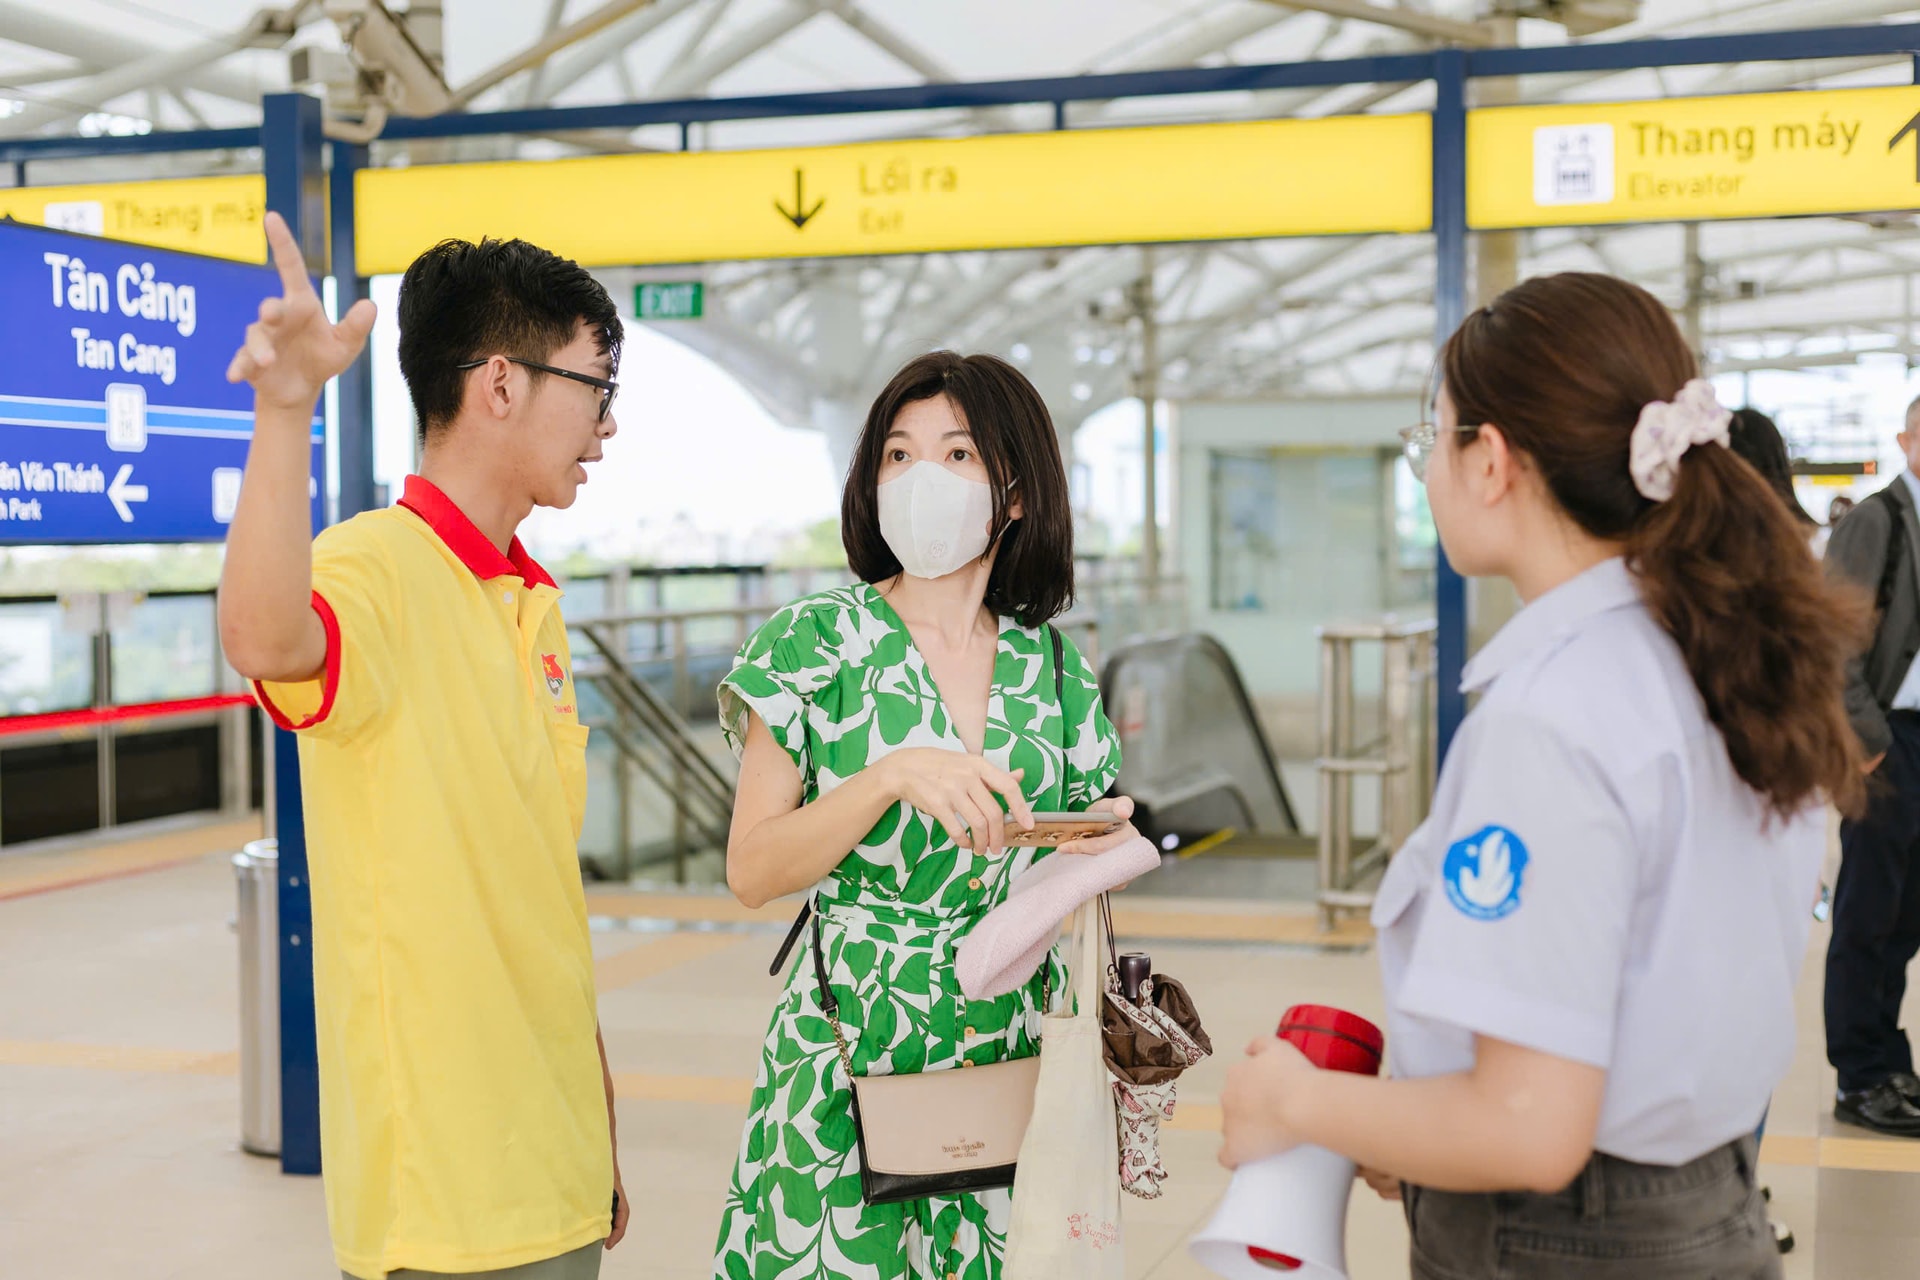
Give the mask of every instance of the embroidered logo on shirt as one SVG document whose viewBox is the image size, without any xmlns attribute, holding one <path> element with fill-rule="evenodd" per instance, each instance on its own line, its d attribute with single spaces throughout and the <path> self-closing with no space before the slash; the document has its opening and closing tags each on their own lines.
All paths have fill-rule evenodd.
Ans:
<svg viewBox="0 0 1920 1280">
<path fill-rule="evenodd" d="M 567 677 L 565 670 L 560 666 L 556 655 L 546 654 L 542 656 L 545 679 L 553 695 L 558 696 L 564 687 Z"/>
<path fill-rule="evenodd" d="M 1499 826 L 1488 826 L 1477 834 L 1450 846 L 1442 871 L 1448 897 L 1457 910 L 1474 919 L 1494 922 L 1514 912 L 1520 905 L 1523 876 L 1530 857 L 1525 845 L 1514 832 Z"/>
</svg>

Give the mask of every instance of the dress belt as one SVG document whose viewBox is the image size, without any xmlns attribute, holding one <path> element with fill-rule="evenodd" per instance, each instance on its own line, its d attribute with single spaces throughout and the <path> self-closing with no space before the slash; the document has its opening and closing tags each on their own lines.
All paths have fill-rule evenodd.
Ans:
<svg viewBox="0 0 1920 1280">
<path fill-rule="evenodd" d="M 944 935 L 968 932 L 985 917 L 985 911 L 953 916 L 940 916 L 882 905 L 815 900 L 813 906 L 826 920 L 871 925 L 902 927 L 936 935 Z"/>
<path fill-rule="evenodd" d="M 769 976 L 780 977 L 813 912 L 818 911 L 823 918 L 841 925 L 858 924 L 910 928 L 944 940 L 968 932 L 986 915 L 985 911 L 963 916 L 943 917 L 896 908 L 839 902 L 823 902 L 811 895 L 801 909 L 769 968 Z"/>
</svg>

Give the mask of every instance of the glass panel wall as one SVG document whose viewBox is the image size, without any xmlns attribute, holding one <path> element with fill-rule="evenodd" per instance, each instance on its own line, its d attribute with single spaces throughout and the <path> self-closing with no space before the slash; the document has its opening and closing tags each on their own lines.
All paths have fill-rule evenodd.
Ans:
<svg viewBox="0 0 1920 1280">
<path fill-rule="evenodd" d="M 56 600 L 0 600 L 0 715 L 23 715 L 84 708 L 94 704 L 93 637 L 83 629 L 69 629 L 65 610 Z"/>
</svg>

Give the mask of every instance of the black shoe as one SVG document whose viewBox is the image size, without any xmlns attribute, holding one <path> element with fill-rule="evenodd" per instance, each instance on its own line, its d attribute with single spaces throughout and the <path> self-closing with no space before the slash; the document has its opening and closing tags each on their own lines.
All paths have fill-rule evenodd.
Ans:
<svg viewBox="0 0 1920 1280">
<path fill-rule="evenodd" d="M 1920 1078 L 1909 1072 L 1900 1072 L 1890 1077 L 1890 1082 L 1906 1099 L 1917 1107 L 1920 1107 Z"/>
<path fill-rule="evenodd" d="M 1840 1095 L 1835 1107 L 1835 1118 L 1841 1121 L 1891 1136 L 1920 1138 L 1920 1109 L 1907 1099 L 1890 1078 L 1869 1089 Z"/>
</svg>

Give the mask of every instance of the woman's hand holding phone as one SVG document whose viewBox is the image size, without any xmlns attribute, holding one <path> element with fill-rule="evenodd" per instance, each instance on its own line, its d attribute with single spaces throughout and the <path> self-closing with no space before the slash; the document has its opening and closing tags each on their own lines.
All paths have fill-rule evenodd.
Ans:
<svg viewBox="0 0 1920 1280">
<path fill-rule="evenodd" d="M 1118 828 L 1105 834 L 1068 841 L 1057 846 L 1054 852 L 1064 854 L 1097 855 L 1126 843 L 1140 835 L 1130 820 L 1136 808 L 1130 797 L 1117 796 L 1096 802 L 1094 809 L 1110 812 L 1122 822 Z"/>
</svg>

